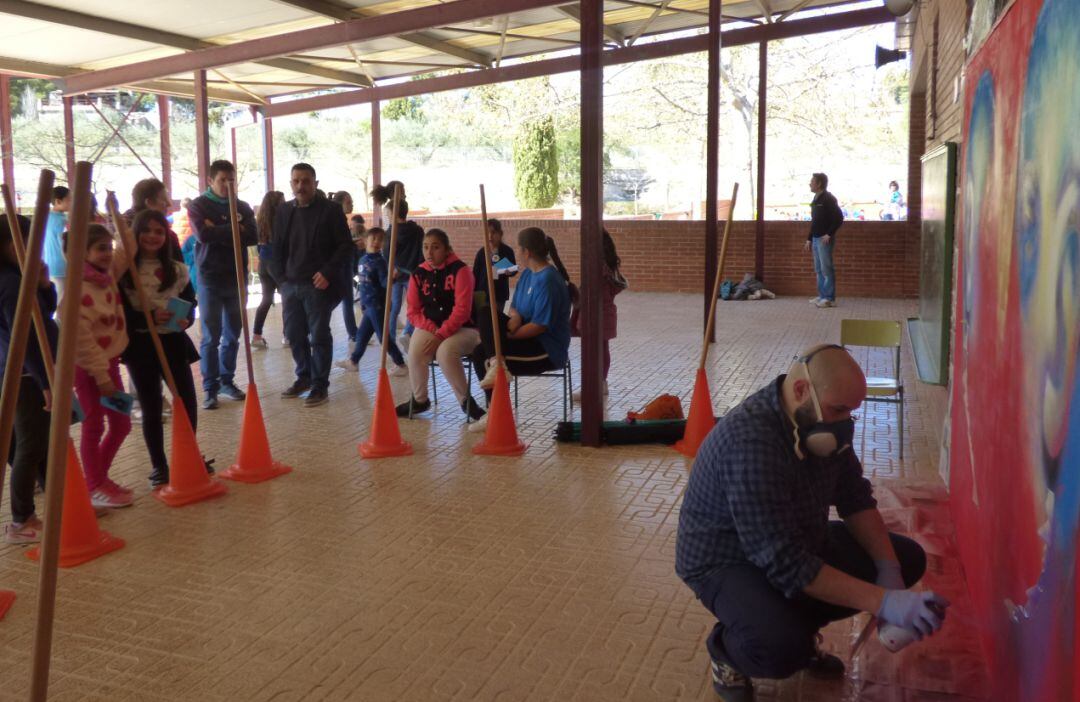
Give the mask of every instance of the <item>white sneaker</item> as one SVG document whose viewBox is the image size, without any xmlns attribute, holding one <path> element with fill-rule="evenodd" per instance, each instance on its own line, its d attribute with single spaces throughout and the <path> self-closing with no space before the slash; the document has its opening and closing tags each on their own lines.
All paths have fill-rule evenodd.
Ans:
<svg viewBox="0 0 1080 702">
<path fill-rule="evenodd" d="M 387 373 L 393 377 L 407 377 L 409 374 L 408 367 L 405 365 L 398 365 L 394 364 Z"/>
<path fill-rule="evenodd" d="M 576 402 L 580 403 L 582 395 L 582 391 L 580 389 L 572 394 L 572 399 Z M 608 385 L 606 381 L 603 381 L 602 386 L 602 395 L 605 399 L 608 397 Z"/>
<path fill-rule="evenodd" d="M 810 298 L 808 302 L 811 304 L 816 305 L 823 299 L 819 297 L 813 297 L 815 298 Z"/>
<path fill-rule="evenodd" d="M 268 349 L 268 344 L 265 338 L 261 335 L 256 334 L 252 336 L 251 343 L 252 348 Z"/>
<path fill-rule="evenodd" d="M 91 503 L 94 508 L 113 509 L 131 506 L 133 502 L 132 496 L 118 491 L 112 491 L 105 487 L 103 487 L 94 491 L 91 495 Z"/>
<path fill-rule="evenodd" d="M 358 370 L 359 366 L 350 359 L 352 358 L 348 358 L 337 361 L 334 365 L 345 370 L 354 372 Z"/>
<path fill-rule="evenodd" d="M 825 299 L 821 299 L 815 304 L 819 308 L 829 308 L 837 306 L 834 301 Z"/>
<path fill-rule="evenodd" d="M 487 390 L 493 388 L 497 375 L 497 366 L 494 358 L 487 360 L 487 371 L 484 377 L 479 384 L 481 388 Z M 513 380 L 504 361 L 503 367 L 505 371 L 508 383 Z"/>
<path fill-rule="evenodd" d="M 472 422 L 467 425 L 467 431 L 477 433 L 486 431 L 489 414 L 486 414 L 478 420 Z"/>
<path fill-rule="evenodd" d="M 397 341 L 399 349 L 404 353 L 407 353 L 411 339 L 411 335 L 402 334 L 398 337 Z"/>
<path fill-rule="evenodd" d="M 283 337 L 281 341 L 282 348 L 283 347 L 289 347 L 290 343 L 288 339 L 284 337 Z"/>
</svg>

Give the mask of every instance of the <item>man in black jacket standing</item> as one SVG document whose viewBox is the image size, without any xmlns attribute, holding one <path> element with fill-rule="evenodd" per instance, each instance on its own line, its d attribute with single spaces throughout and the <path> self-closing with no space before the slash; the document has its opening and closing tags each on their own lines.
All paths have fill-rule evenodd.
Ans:
<svg viewBox="0 0 1080 702">
<path fill-rule="evenodd" d="M 828 177 L 823 173 L 813 173 L 810 183 L 810 189 L 815 195 L 811 204 L 811 224 L 804 250 L 813 252 L 814 269 L 816 273 L 818 296 L 810 299 L 810 303 L 822 308 L 835 307 L 835 274 L 833 262 L 833 253 L 836 232 L 843 223 L 844 217 L 835 197 L 827 191 Z"/>
<path fill-rule="evenodd" d="M 282 398 L 296 398 L 307 392 L 304 407 L 315 407 L 328 402 L 328 380 L 332 357 L 331 312 L 343 296 L 341 271 L 352 254 L 353 246 L 347 221 L 340 205 L 316 194 L 317 182 L 315 169 L 307 163 L 297 163 L 291 170 L 291 187 L 295 199 L 280 206 L 275 215 L 272 236 L 272 274 L 279 283 L 283 299 L 285 335 L 290 345 L 295 364 L 296 382 L 282 393 Z"/>
</svg>

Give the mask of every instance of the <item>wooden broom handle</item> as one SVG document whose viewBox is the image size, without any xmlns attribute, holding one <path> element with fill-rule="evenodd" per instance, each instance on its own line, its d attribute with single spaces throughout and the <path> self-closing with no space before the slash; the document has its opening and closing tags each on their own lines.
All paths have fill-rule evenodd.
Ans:
<svg viewBox="0 0 1080 702">
<path fill-rule="evenodd" d="M 230 181 L 227 186 L 233 245 L 234 260 L 239 298 L 248 381 L 248 385 L 254 385 L 253 367 L 246 302 L 247 296 L 246 276 L 242 264 L 242 246 L 238 216 L 236 191 L 233 185 Z"/>
<path fill-rule="evenodd" d="M 490 312 L 495 347 L 496 363 L 500 366 L 504 363 L 502 351 L 502 336 L 498 322 L 498 313 L 493 272 L 492 253 L 488 233 L 488 219 L 486 211 L 486 203 L 485 186 L 481 183 L 480 192 L 482 223 L 482 237 L 485 254 L 485 268 L 487 277 L 488 299 L 488 305 Z"/>
<path fill-rule="evenodd" d="M 76 164 L 72 187 L 72 203 L 67 246 L 67 256 L 70 273 L 59 313 L 59 343 L 55 371 L 53 401 L 49 433 L 45 504 L 45 526 L 40 549 L 40 563 L 36 620 L 32 654 L 30 699 L 34 702 L 45 702 L 48 692 L 64 495 L 66 485 L 75 366 L 76 348 L 79 342 L 77 331 L 80 318 L 81 295 L 88 229 L 91 212 L 91 188 L 93 164 L 81 160 Z M 27 274 L 22 277 L 24 286 L 36 278 L 47 207 L 35 210 L 26 260 Z M 43 187 L 39 192 L 39 206 L 45 194 Z"/>
<path fill-rule="evenodd" d="M 31 310 L 32 318 L 41 355 L 45 368 L 50 391 L 51 390 L 55 367 L 54 356 L 48 337 L 44 318 L 39 305 L 35 296 Z M 4 204 L 18 264 L 25 276 L 26 245 L 23 240 L 23 236 L 11 192 L 7 184 L 0 184 Z"/>
<path fill-rule="evenodd" d="M 390 245 L 389 249 L 387 285 L 386 289 L 380 363 L 380 368 L 385 369 L 388 350 L 391 308 L 392 304 L 392 292 L 395 272 L 394 268 L 396 256 L 396 247 L 399 227 L 397 222 L 402 186 L 396 183 L 392 198 L 392 209 L 390 227 Z"/>
<path fill-rule="evenodd" d="M 710 306 L 699 364 L 699 369 L 705 368 L 709 347 L 715 325 L 715 314 L 726 258 L 727 246 L 739 187 L 738 183 L 734 183 L 733 189 L 720 252 L 718 265 L 715 277 Z"/>
</svg>

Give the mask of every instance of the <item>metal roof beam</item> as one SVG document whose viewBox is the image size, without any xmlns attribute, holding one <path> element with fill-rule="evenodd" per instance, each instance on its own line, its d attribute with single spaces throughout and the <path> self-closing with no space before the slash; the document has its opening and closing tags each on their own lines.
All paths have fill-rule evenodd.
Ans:
<svg viewBox="0 0 1080 702">
<path fill-rule="evenodd" d="M 203 69 L 207 69 L 254 61 L 306 51 L 401 35 L 447 24 L 454 24 L 557 5 L 559 0 L 457 0 L 451 2 L 290 32 L 223 46 L 203 49 L 180 55 L 150 60 L 73 76 L 65 80 L 65 94 L 69 95 Z"/>
<path fill-rule="evenodd" d="M 66 9 L 18 0 L 0 0 L 0 13 L 106 34 L 189 51 L 218 47 L 219 45 L 196 38 L 122 21 L 87 14 Z M 258 62 L 269 67 L 326 78 L 336 82 L 364 86 L 373 84 L 365 77 L 351 72 L 315 66 L 293 59 L 279 58 Z"/>
<path fill-rule="evenodd" d="M 621 47 L 625 45 L 626 39 L 618 30 L 605 24 L 603 30 L 605 38 Z M 561 5 L 556 8 L 564 14 L 574 20 L 580 25 L 581 21 L 580 4 Z"/>
<path fill-rule="evenodd" d="M 380 86 L 271 103 L 263 111 L 264 116 L 271 118 L 372 102 L 519 80 L 580 70 L 580 56 L 573 55 L 556 58 L 518 63 L 513 65 Z M 721 34 L 723 48 L 887 23 L 896 21 L 883 5 L 869 8 L 777 23 L 725 30 Z M 709 35 L 703 34 L 605 51 L 603 57 L 605 66 L 617 65 L 708 51 Z"/>
<path fill-rule="evenodd" d="M 0 57 L 0 74 L 8 74 L 14 76 L 50 79 L 61 78 L 81 72 L 81 68 L 4 57 Z M 159 80 L 140 83 L 128 86 L 120 86 L 144 92 L 190 98 L 194 95 L 193 85 L 178 81 Z M 242 92 L 216 88 L 211 88 L 208 92 L 209 96 L 216 101 L 249 104 L 264 104 L 264 101 L 257 101 Z"/>
<path fill-rule="evenodd" d="M 465 60 L 472 64 L 487 67 L 491 65 L 491 59 L 485 54 L 453 45 L 433 35 L 423 32 L 417 32 L 397 37 L 402 40 L 441 53 Z M 280 3 L 339 21 L 351 21 L 361 17 L 371 17 L 377 15 L 362 8 L 347 8 L 326 0 L 274 0 Z"/>
</svg>

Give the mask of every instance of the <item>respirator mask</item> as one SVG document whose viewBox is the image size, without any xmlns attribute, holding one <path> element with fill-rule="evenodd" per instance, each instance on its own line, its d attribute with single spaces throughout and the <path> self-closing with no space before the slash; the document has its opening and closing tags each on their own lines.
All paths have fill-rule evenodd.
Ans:
<svg viewBox="0 0 1080 702">
<path fill-rule="evenodd" d="M 838 456 L 851 449 L 854 435 L 854 419 L 852 418 L 831 422 L 824 422 L 821 407 L 810 372 L 809 363 L 813 356 L 825 349 L 843 349 L 837 345 L 828 345 L 820 348 L 807 355 L 796 359 L 802 364 L 809 387 L 811 400 L 816 420 L 814 424 L 806 427 L 800 426 L 798 421 L 794 422 L 796 426 L 794 433 L 796 455 L 801 459 L 805 457 L 801 447 L 806 448 L 812 455 L 822 458 L 830 458 Z"/>
</svg>

